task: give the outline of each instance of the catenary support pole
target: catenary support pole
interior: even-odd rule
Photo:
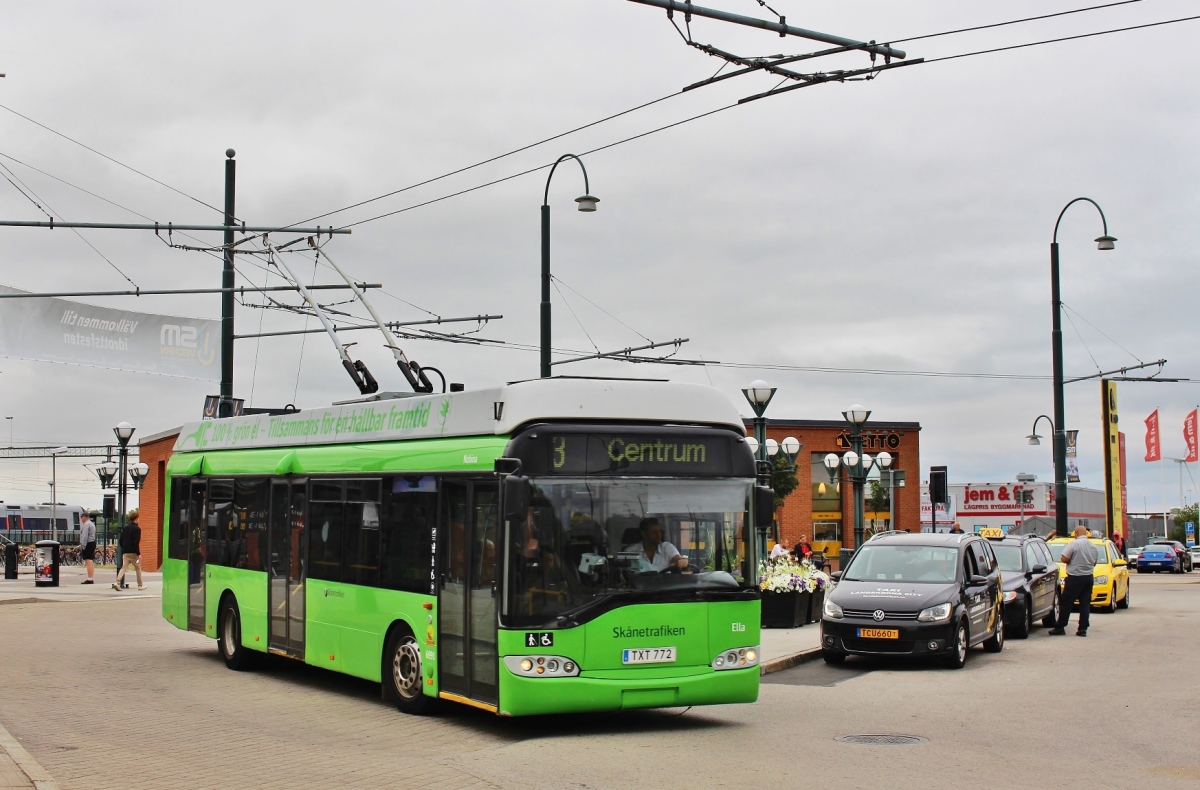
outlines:
[[[222,418],[231,417],[233,413],[234,339],[234,296],[232,290],[235,282],[234,253],[233,247],[234,237],[232,226],[236,219],[235,204],[236,161],[234,148],[226,150],[225,175],[225,198],[224,221],[226,228],[223,235],[224,259],[222,274],[222,290],[221,301],[221,376],[218,411],[218,416]]]

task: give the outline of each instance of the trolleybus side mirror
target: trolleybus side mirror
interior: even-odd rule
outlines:
[[[775,502],[775,495],[773,489],[763,486],[755,486],[755,515],[756,526],[760,528],[766,528],[771,526],[774,520]]]
[[[524,519],[531,504],[531,486],[527,477],[516,475],[505,476],[503,483],[504,493],[504,510],[506,517],[513,519]]]

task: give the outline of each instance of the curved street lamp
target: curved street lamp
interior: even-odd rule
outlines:
[[[1067,484],[1066,461],[1065,416],[1063,358],[1061,322],[1061,304],[1059,274],[1059,254],[1057,235],[1061,219],[1069,207],[1080,201],[1091,203],[1098,211],[1102,220],[1103,234],[1095,239],[1099,251],[1114,250],[1116,238],[1108,234],[1106,219],[1100,205],[1088,197],[1079,197],[1068,202],[1061,211],[1055,224],[1051,247],[1052,331],[1054,418],[1052,422],[1054,442],[1053,451],[1055,482],[1055,495],[1056,535],[1064,538],[1068,533]]]
[[[548,203],[548,192],[551,180],[558,165],[568,158],[575,159],[579,164],[583,173],[585,187],[584,194],[576,199],[579,212],[596,212],[599,199],[590,194],[586,170],[580,158],[573,154],[565,154],[558,158],[550,170],[546,184],[543,204],[541,208],[541,300],[540,327],[541,331],[540,346],[540,378],[550,378],[551,313],[550,292],[551,277],[550,272],[550,209]]]

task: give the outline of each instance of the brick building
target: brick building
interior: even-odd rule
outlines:
[[[842,454],[851,448],[849,427],[844,420],[807,420],[767,419],[766,437],[781,442],[790,435],[804,444],[797,458],[798,487],[785,500],[777,515],[777,535],[771,535],[791,546],[802,535],[807,536],[816,550],[823,550],[827,557],[837,557],[841,548],[853,548],[853,488],[844,468],[840,465],[832,479],[822,460],[829,453]],[[890,527],[886,480],[879,486],[879,469],[873,463],[864,492],[864,524],[867,532],[892,528],[920,531],[921,468],[919,450],[920,423],[867,421],[862,428],[864,453],[873,457],[885,449],[892,457],[891,469],[906,472],[906,485],[894,489],[894,527]],[[747,422],[747,433],[753,435],[752,423]],[[879,494],[871,498],[873,489]]]
[[[139,502],[139,523],[142,530],[141,547],[141,562],[143,570],[156,571],[161,568],[163,557],[163,517],[165,510],[164,494],[165,488],[165,467],[179,432],[177,428],[142,438],[138,443],[140,461],[148,465],[149,471],[140,493]]]

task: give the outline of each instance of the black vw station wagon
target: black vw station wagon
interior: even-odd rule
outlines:
[[[912,534],[904,532],[878,533],[860,547],[844,570],[833,575],[836,584],[826,597],[821,625],[822,652],[825,662],[838,665],[849,655],[939,657],[949,668],[961,668],[965,664],[969,647],[982,643],[988,652],[1001,652],[1004,642],[1001,576],[995,553],[987,540],[975,534]]]

